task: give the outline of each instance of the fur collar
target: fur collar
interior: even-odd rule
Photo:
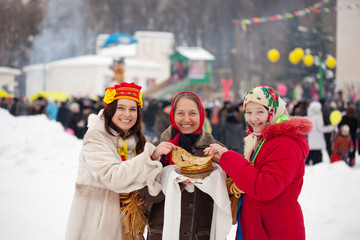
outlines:
[[[244,150],[244,157],[249,161],[252,153],[261,142],[258,138],[262,134],[262,138],[268,140],[280,136],[303,136],[309,133],[313,126],[312,121],[305,117],[291,117],[290,120],[285,120],[279,123],[273,123],[268,125],[263,129],[261,134],[257,133],[252,133],[245,137],[244,142],[245,143]]]
[[[263,138],[268,140],[278,136],[289,135],[298,135],[303,136],[307,134],[312,130],[313,126],[313,124],[311,120],[310,120],[306,117],[291,117],[290,120],[285,120],[279,123],[270,124],[263,129],[262,134]]]
[[[211,134],[202,129],[198,140],[195,142],[194,147],[202,147],[206,146],[206,147],[215,142],[215,140]],[[169,141],[171,136],[171,130],[172,126],[169,126],[161,135],[161,142],[165,141]]]

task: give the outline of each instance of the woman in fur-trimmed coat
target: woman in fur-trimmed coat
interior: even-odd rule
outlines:
[[[287,240],[305,240],[305,229],[302,211],[297,199],[301,191],[305,169],[304,161],[309,152],[309,146],[305,135],[311,131],[312,123],[309,119],[301,117],[289,117],[285,107],[285,103],[272,88],[263,86],[255,88],[247,93],[244,98],[245,119],[248,127],[248,134],[245,140],[244,156],[215,144],[205,150],[206,154],[216,153],[214,158],[232,179],[238,192],[243,192],[238,202],[237,215],[238,227],[236,236],[238,240],[266,239]]]
[[[124,225],[123,207],[123,199],[119,196],[133,196],[134,201],[141,203],[135,192],[147,185],[150,195],[156,195],[161,191],[160,176],[162,169],[162,164],[158,161],[160,156],[169,152],[173,149],[171,144],[155,146],[145,142],[145,138],[141,130],[141,113],[140,109],[142,105],[141,95],[138,91],[142,88],[134,84],[129,84],[125,82],[106,90],[104,100],[107,106],[96,115],[89,115],[89,128],[84,138],[79,160],[79,164],[74,197],[69,216],[66,235],[65,239],[70,240],[98,240],[102,239],[115,240],[142,239],[142,232],[134,236],[131,231],[133,227],[132,223]]]

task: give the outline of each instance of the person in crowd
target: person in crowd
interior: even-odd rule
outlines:
[[[360,129],[360,101],[359,99],[356,103],[356,117],[358,120],[358,129]],[[360,131],[358,131],[357,134],[357,147],[358,153],[360,156]],[[354,143],[355,147],[356,149],[356,143]]]
[[[59,109],[53,97],[49,97],[48,100],[48,102],[45,108],[46,115],[47,115],[50,120],[54,120],[54,122],[57,118],[58,113]]]
[[[218,114],[219,122],[218,126],[219,140],[220,142],[224,142],[225,140],[225,129],[226,121],[228,113],[228,111],[232,106],[231,102],[229,101],[224,101],[223,107],[220,110]]]
[[[77,138],[82,139],[83,139],[84,136],[87,128],[86,126],[86,122],[82,113],[81,110],[79,103],[75,102],[72,102],[69,107],[71,113],[67,127],[66,131],[71,134],[76,136]]]
[[[14,116],[18,116],[19,114],[19,99],[17,98],[12,98],[10,102],[9,109],[8,109],[10,113]]]
[[[335,138],[334,143],[332,154],[333,157],[337,156],[341,159],[345,161],[349,166],[352,166],[349,155],[354,149],[354,145],[350,135],[350,130],[349,126],[345,124],[341,126]]]
[[[265,86],[259,86],[249,91],[245,94],[243,103],[245,111],[245,119],[248,130],[248,134],[245,138],[244,156],[217,144],[211,144],[209,148],[205,148],[205,154],[215,154],[213,160],[218,162],[221,167],[231,178],[233,182],[230,187],[230,191],[241,198],[232,197],[232,203],[238,201],[237,208],[234,208],[238,222],[236,235],[237,239],[250,239],[305,240],[305,230],[303,216],[298,200],[302,187],[305,168],[304,162],[309,150],[308,142],[305,135],[310,132],[312,125],[311,121],[303,117],[289,117],[285,103],[273,88]]]
[[[203,179],[193,179],[177,173],[172,158],[172,153],[162,156],[161,161],[164,167],[162,178],[163,191],[157,196],[153,198],[146,198],[151,208],[149,215],[150,232],[147,237],[148,240],[173,239],[197,239],[201,240],[216,239],[226,239],[231,227],[231,216],[230,201],[226,187],[226,173],[216,164],[214,164],[214,169],[208,176]],[[216,141],[211,134],[204,130],[203,125],[204,124],[205,112],[200,98],[195,94],[191,92],[181,92],[174,97],[169,117],[171,126],[162,133],[160,143],[169,142],[181,147],[193,155],[198,156],[204,156],[204,149]],[[213,204],[215,200],[217,204]]]
[[[39,98],[35,100],[32,104],[31,116],[32,115],[46,114],[45,108],[47,103],[45,98],[41,97],[39,97]]]
[[[292,112],[291,113],[292,116],[307,116],[307,111],[308,103],[305,101],[301,101],[297,102],[293,108]]]
[[[358,126],[358,121],[355,114],[355,108],[353,105],[349,105],[346,109],[346,112],[338,126],[340,128],[344,125],[348,125],[350,129],[350,135],[353,142],[354,146],[356,145],[356,137]],[[350,161],[349,164],[351,166],[355,165],[355,154],[356,150],[354,147],[353,149],[349,154]]]
[[[220,139],[219,132],[219,112],[221,109],[221,103],[217,100],[215,100],[214,105],[212,108],[211,115],[211,117],[209,117],[211,125],[212,130],[212,134],[215,139],[218,140]]]
[[[238,115],[238,110],[236,106],[233,106],[228,109],[226,118],[225,123],[223,129],[223,135],[222,139],[223,139],[222,143],[229,149],[233,150],[239,153],[243,153],[244,139],[244,127],[240,121],[241,121],[240,117]]]
[[[324,125],[321,102],[314,101],[310,103],[307,113],[309,119],[313,122],[314,126],[312,130],[308,135],[309,144],[310,150],[309,154],[305,162],[306,165],[314,165],[322,162],[322,150],[326,150],[326,144],[324,134],[325,133],[331,132],[335,130],[335,125]]]
[[[63,101],[65,102],[61,102],[60,105],[58,113],[57,118],[56,120],[61,123],[64,128],[66,129],[69,122],[69,120],[71,116],[71,111],[69,109],[69,101]]]
[[[155,136],[154,127],[156,113],[157,113],[159,109],[158,102],[154,99],[150,99],[148,105],[144,110],[143,115],[144,115],[143,120],[143,121],[145,125],[145,134],[149,139],[151,141],[153,140]]]
[[[209,108],[205,108],[205,112],[204,125],[204,131],[205,129],[208,133],[212,134],[213,131],[211,121],[210,122],[212,110]]]
[[[162,165],[159,161],[161,155],[169,153],[175,147],[172,143],[164,142],[157,147],[145,141],[145,137],[141,131],[142,115],[140,110],[142,106],[141,87],[133,83],[123,83],[106,89],[104,100],[107,106],[96,115],[92,114],[89,118],[89,129],[84,137],[82,150],[79,159],[79,166],[74,197],[69,216],[66,234],[66,239],[88,239],[118,239],[133,240],[142,238],[146,220],[142,214],[143,202],[139,196],[138,191],[146,185],[150,195],[156,195],[161,191],[160,176]]]
[[[325,126],[331,124],[330,120],[331,108],[326,104],[325,99],[320,99],[320,101],[322,108],[323,121]],[[335,132],[334,129],[333,131],[324,133],[324,137],[326,145],[326,149],[329,156],[331,156],[332,152],[332,144]]]
[[[171,108],[171,102],[166,100],[165,100],[161,102],[161,110],[156,114],[155,119],[154,127],[155,135],[157,140],[160,139],[161,134],[170,126],[169,119],[169,115]]]

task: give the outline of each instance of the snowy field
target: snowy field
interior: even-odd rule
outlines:
[[[64,240],[67,219],[74,192],[74,184],[76,176],[78,156],[80,151],[82,142],[64,132],[60,123],[50,121],[44,116],[13,117],[6,111],[0,108],[0,239],[13,240],[31,239],[38,240]],[[324,239],[331,240],[345,239],[350,240],[360,239],[360,159],[357,155],[357,163],[354,168],[350,168],[342,162],[330,164],[327,154],[323,163],[306,168],[305,178],[300,200],[304,215],[307,239],[312,240]],[[234,227],[229,234],[228,239],[234,239]]]

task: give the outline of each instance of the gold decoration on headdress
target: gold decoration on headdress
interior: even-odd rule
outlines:
[[[107,89],[105,93],[105,95],[103,101],[107,104],[109,104],[114,101],[114,98],[116,94],[116,90],[114,89]]]

